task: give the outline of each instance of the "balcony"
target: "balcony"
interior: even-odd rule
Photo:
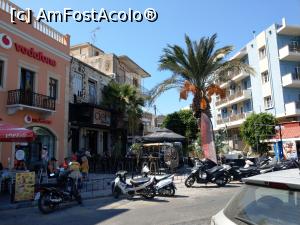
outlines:
[[[293,115],[300,115],[300,102],[296,101],[294,102],[286,103],[285,106],[285,114],[286,116]]]
[[[231,116],[221,119],[219,119],[215,122],[217,122],[217,129],[226,127],[230,128],[237,127],[243,123],[247,117],[248,116],[252,113],[250,112],[245,113],[233,114]]]
[[[279,56],[280,60],[295,61],[300,61],[300,46],[298,45],[292,45],[290,44],[285,46],[279,50]]]
[[[223,88],[227,87],[229,85],[230,81],[237,82],[251,75],[244,73],[246,72],[235,70],[237,71],[230,71],[228,74],[229,81],[221,83],[219,83],[220,87]]]
[[[238,91],[233,94],[230,95],[225,98],[221,99],[220,100],[216,102],[216,107],[219,108],[234,104],[251,98],[251,90],[241,90],[243,91]]]
[[[75,104],[70,103],[69,108],[69,120],[72,124],[80,126],[92,126],[100,128],[106,128],[111,126],[111,121],[112,123],[111,116],[111,112],[106,109],[105,109],[98,105],[95,105],[87,103],[73,103]]]
[[[283,76],[282,79],[282,83],[283,87],[298,88],[300,87],[300,73],[299,73],[293,72],[295,73],[290,73]]]
[[[34,16],[32,19],[33,22],[30,25],[33,29],[38,31],[42,33],[52,39],[56,41],[65,46],[69,46],[70,41],[70,37],[68,35],[64,35],[59,32],[46,24],[42,22],[38,22]],[[8,0],[0,0],[0,10],[2,10],[10,14],[12,8],[16,9],[16,13],[18,13],[21,11],[25,11],[13,3]]]
[[[44,95],[29,91],[21,90],[22,89],[18,89],[16,90],[12,90],[8,91],[7,106],[8,110],[8,114],[13,114],[17,112],[18,110],[22,110],[26,108],[31,110],[40,112],[45,113],[51,113],[55,111],[55,99],[49,96]]]

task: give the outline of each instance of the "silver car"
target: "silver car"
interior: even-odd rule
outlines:
[[[243,225],[300,225],[300,169],[289,169],[255,176],[245,179],[244,178],[245,184],[241,191],[237,195],[233,197],[224,209],[211,218],[211,225],[236,225],[234,224]]]

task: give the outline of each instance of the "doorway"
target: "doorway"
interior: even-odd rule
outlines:
[[[96,155],[97,153],[97,144],[98,136],[98,132],[94,130],[87,130],[86,135],[87,144],[86,142],[86,148],[92,155]]]

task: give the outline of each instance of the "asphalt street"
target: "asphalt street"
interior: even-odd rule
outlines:
[[[176,185],[178,189],[175,197],[157,197],[152,200],[145,200],[139,197],[135,197],[132,201],[125,198],[121,198],[117,200],[111,197],[107,197],[89,200],[84,201],[84,206],[73,205],[72,207],[68,207],[47,215],[41,214],[37,208],[28,208],[0,211],[0,225],[60,225],[64,224],[69,225],[94,225],[98,224],[113,225],[129,224],[133,225],[150,224],[160,225],[199,224],[210,224],[210,218],[221,209],[225,206],[228,201],[242,186],[238,183],[230,184],[226,187],[220,188],[213,184],[207,186],[203,185],[196,185],[191,188],[186,188],[182,182]]]

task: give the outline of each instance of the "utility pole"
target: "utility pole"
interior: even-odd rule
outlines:
[[[152,106],[154,107],[154,114],[155,112],[154,116],[155,114],[154,119],[154,126],[157,127],[157,118],[156,117],[157,109],[156,105]]]

